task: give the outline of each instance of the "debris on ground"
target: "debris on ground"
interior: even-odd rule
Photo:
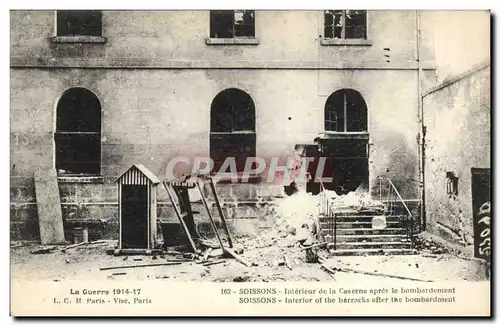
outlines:
[[[52,246],[48,247],[44,247],[36,249],[30,252],[32,254],[47,254],[52,252],[56,250],[57,250],[57,246]]]
[[[422,237],[416,236],[413,241],[415,249],[420,251],[422,254],[433,255],[439,255],[447,253],[449,253],[449,250],[441,244],[438,243],[429,239],[425,239]]]

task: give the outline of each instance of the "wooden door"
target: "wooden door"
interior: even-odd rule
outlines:
[[[121,214],[122,236],[122,248],[136,248],[140,249],[148,247],[148,201],[147,186],[143,185],[122,185],[122,210]]]

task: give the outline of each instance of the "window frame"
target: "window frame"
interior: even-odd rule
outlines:
[[[211,10],[208,12],[209,16],[208,36],[205,41],[207,45],[259,45],[259,40],[256,35],[256,22],[257,10],[238,9],[240,10],[226,10],[228,11],[232,11],[233,20],[232,21],[232,36],[224,38],[218,37],[213,36],[212,29],[212,13],[218,11],[224,11],[222,10]],[[235,11],[253,11],[253,36],[235,36]]]
[[[341,38],[327,37],[325,35],[325,31],[326,23],[325,19],[326,11],[335,11],[331,9],[329,10],[324,10],[320,13],[323,23],[320,28],[321,28],[320,35],[322,35],[320,38],[320,44],[324,46],[343,46],[347,45],[354,46],[371,46],[372,42],[369,38],[369,10],[365,10],[365,38],[345,38],[346,20],[346,10],[341,10],[342,14],[342,25]],[[331,32],[334,33],[334,31]]]
[[[222,161],[217,158],[219,157],[214,157],[214,153],[221,151],[218,146],[214,151],[214,143],[220,144],[225,142],[229,143],[235,139],[243,140],[239,144],[250,144],[250,155],[245,157],[245,163],[248,158],[256,156],[257,150],[256,114],[255,101],[247,91],[239,88],[232,88],[222,90],[216,94],[212,100],[210,108],[209,157],[214,161],[214,165],[211,174],[216,174],[224,162],[231,155],[226,155]],[[235,128],[235,118],[230,119],[230,128],[224,131],[220,131],[216,121],[213,116],[224,112],[225,111],[218,111],[218,101],[222,101],[222,103],[228,103],[229,98],[233,101],[230,106],[231,110],[230,115],[234,117],[235,114],[239,114],[246,111],[241,111],[235,112],[236,107],[233,105],[242,99],[246,100],[249,115],[246,116],[248,120],[244,128]],[[238,166],[237,160],[237,173],[240,174],[246,172],[239,169],[245,166]],[[236,147],[230,149],[231,154],[234,154]],[[227,92],[233,95],[229,97]],[[255,177],[253,174],[249,177]],[[230,112],[225,112],[227,114]]]
[[[77,35],[60,35],[58,29],[59,26],[58,21],[58,12],[65,11],[82,11],[80,10],[54,10],[54,34],[51,38],[52,43],[106,43],[107,38],[103,36],[104,32],[103,24],[104,18],[103,20],[104,15],[102,10],[85,10],[88,11],[98,11],[101,15],[101,19],[100,34],[99,36],[93,35],[85,35],[81,34]]]
[[[62,92],[61,95],[56,103],[55,126],[53,136],[54,147],[53,166],[57,173],[58,180],[69,183],[98,183],[103,182],[102,169],[102,126],[103,110],[101,101],[95,92],[85,87],[75,86],[77,87],[71,87]],[[99,106],[99,121],[98,130],[94,131],[77,131],[65,130],[61,130],[58,123],[59,109],[60,102],[67,92],[75,89],[80,89],[85,91],[90,96],[94,96]],[[72,135],[74,139],[80,136],[86,136],[99,138],[95,142],[99,144],[99,154],[94,163],[99,166],[97,173],[59,173],[58,155],[62,155],[58,153],[59,146],[57,142],[61,142],[65,138],[71,139]],[[63,159],[63,162],[68,161]]]
[[[343,137],[349,137],[349,135],[356,137],[364,137],[369,134],[368,128],[369,126],[369,118],[368,105],[366,101],[360,92],[354,89],[350,88],[340,88],[330,94],[326,100],[323,109],[324,114],[323,119],[323,126],[325,134],[336,135]],[[353,94],[357,93],[358,98],[363,101],[364,105],[365,122],[366,126],[364,130],[360,130],[348,131],[349,119],[348,108],[349,104],[348,97],[348,93],[350,90]],[[328,105],[331,97],[338,92],[342,92],[342,99],[343,103],[342,110],[343,116],[339,119],[343,119],[341,124],[339,120],[338,110],[334,110],[334,105]],[[327,124],[335,124],[336,130],[327,130]],[[336,120],[330,120],[326,118],[330,118],[332,113],[336,115]],[[338,131],[338,127],[342,127],[342,131]]]

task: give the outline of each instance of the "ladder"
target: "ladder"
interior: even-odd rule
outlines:
[[[175,213],[181,224],[188,238],[194,253],[198,251],[196,243],[199,237],[194,220],[193,215],[195,213],[192,209],[188,189],[197,188],[215,234],[223,253],[226,249],[224,247],[233,248],[233,242],[229,231],[224,213],[221,206],[214,182],[211,177],[205,177],[203,181],[207,182],[214,198],[217,209],[222,226],[227,236],[227,240],[228,244],[225,246],[220,236],[218,229],[216,225],[206,198],[203,192],[200,178],[198,176],[194,182],[191,175],[186,175],[176,179],[163,181],[162,183],[172,203]]]

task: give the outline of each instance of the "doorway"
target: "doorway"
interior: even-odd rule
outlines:
[[[323,146],[323,154],[326,158],[325,169],[324,176],[333,178],[331,182],[325,184],[325,189],[334,190],[339,195],[348,193],[356,190],[361,184],[366,188],[368,185],[368,153],[367,148],[368,144],[368,140],[364,139],[335,139],[333,140],[327,140]]]
[[[122,216],[122,248],[148,248],[148,191],[147,186],[133,185],[123,185],[121,190],[122,192],[121,212]]]

